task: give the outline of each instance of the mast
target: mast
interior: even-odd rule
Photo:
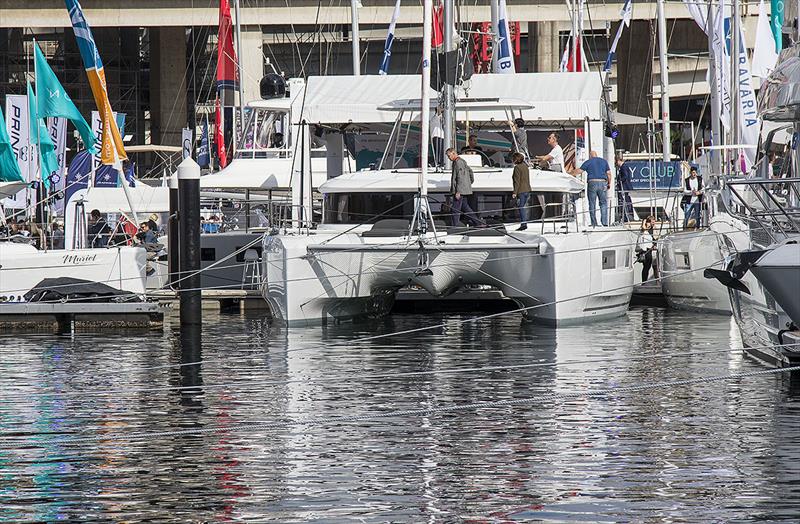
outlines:
[[[731,72],[730,76],[731,84],[731,121],[730,126],[731,130],[732,144],[739,145],[741,142],[741,136],[739,123],[740,117],[739,74],[739,65],[740,45],[739,30],[741,21],[739,16],[740,8],[740,4],[739,0],[733,0],[731,22]],[[735,152],[734,165],[734,173],[738,169],[741,150],[737,148]]]
[[[432,0],[424,0],[423,7],[423,35],[422,58],[421,91],[421,166],[418,183],[420,198],[419,208],[420,218],[423,218],[423,213],[427,213],[427,195],[429,135],[430,103],[431,46],[432,12]]]
[[[671,158],[670,123],[670,111],[669,106],[670,102],[668,92],[669,88],[667,54],[667,42],[666,23],[664,9],[664,0],[657,0],[658,35],[659,41],[660,84],[661,90],[661,105],[663,161],[668,162]]]
[[[241,25],[240,0],[234,0],[234,5],[236,22],[235,22],[237,54],[237,65],[239,81],[238,83],[240,123],[241,127],[244,132],[245,118],[244,108],[245,104],[243,87],[244,79],[242,64],[243,59],[241,49]],[[237,136],[235,125],[234,126],[233,136]]]
[[[359,21],[358,8],[359,0],[351,0],[351,30],[352,52],[353,72],[354,76],[360,76],[360,62]]]
[[[573,0],[571,5],[572,9],[572,46],[571,53],[573,68],[574,71],[578,71],[581,66],[578,62],[578,44],[580,41],[578,17],[578,0]]]
[[[707,25],[706,29],[708,38],[709,58],[710,101],[711,109],[712,145],[717,146],[721,145],[720,113],[719,96],[718,74],[716,70],[717,66],[714,56],[713,41],[716,24],[716,18],[714,6],[714,0],[709,0],[708,5]],[[710,153],[711,157],[711,170],[712,174],[721,175],[721,165],[720,161],[722,151],[715,151],[713,149]]]
[[[444,140],[445,148],[456,147],[453,132],[454,86],[446,82],[447,73],[445,74],[444,95],[444,106],[443,111],[444,117],[443,124]],[[448,63],[448,53],[454,51],[453,18],[454,0],[444,0],[444,38],[445,66],[448,70],[453,64]],[[448,167],[450,163],[449,159],[445,159],[445,166]]]

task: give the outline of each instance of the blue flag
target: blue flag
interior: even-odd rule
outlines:
[[[209,167],[210,163],[209,133],[208,128],[208,118],[204,122],[200,145],[198,149],[198,163],[200,167],[204,168]]]
[[[7,133],[6,126],[3,116],[2,109],[0,109],[0,182],[23,182],[24,180],[21,175],[20,169],[10,142],[10,139]]]
[[[621,11],[621,21],[603,67],[603,72],[607,72],[610,71],[616,52],[617,47],[624,28],[630,25],[632,13],[632,4],[631,0],[626,0]]]
[[[384,75],[388,74],[388,70],[391,56],[391,49],[394,39],[394,34],[397,20],[400,13],[400,0],[397,0],[390,24],[385,44],[383,57],[380,65],[379,74]]]

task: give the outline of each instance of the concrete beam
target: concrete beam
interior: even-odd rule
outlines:
[[[84,0],[82,4],[91,27],[117,27],[214,26],[218,25],[218,11],[216,7],[192,7],[184,0],[141,0],[133,5],[127,0]],[[327,24],[350,24],[350,5],[328,6],[318,11],[317,1],[305,0],[293,1],[289,8],[284,0],[259,0],[259,6],[242,6],[242,19],[247,25],[276,26]],[[71,25],[62,0],[37,0],[37,7],[33,8],[24,0],[0,0],[0,27],[16,28],[23,27],[66,27]],[[543,0],[535,3],[531,2],[508,5],[510,20],[550,22],[555,21],[569,21],[569,14],[562,0]],[[364,6],[359,11],[360,24],[388,26],[395,3],[386,1],[381,5]],[[618,21],[623,2],[603,3],[589,2],[593,22],[598,27],[607,20]],[[461,9],[461,20],[467,22],[489,21],[490,17],[489,5],[473,6],[464,5]],[[422,24],[421,6],[402,6],[398,24]],[[633,19],[650,20],[655,17],[655,1],[645,4],[635,3],[633,11]],[[669,2],[666,6],[667,19],[686,19],[690,16],[681,2]]]

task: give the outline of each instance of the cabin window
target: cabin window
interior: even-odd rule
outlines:
[[[690,256],[688,252],[676,251],[675,256],[676,269],[687,270],[691,269]]]
[[[201,261],[216,261],[216,248],[201,248]]]
[[[616,268],[616,250],[604,250],[602,253],[602,270],[612,269]]]
[[[414,193],[330,193],[324,195],[324,223],[331,224],[371,224],[383,219],[410,219],[414,210]],[[434,195],[429,198],[434,201]]]

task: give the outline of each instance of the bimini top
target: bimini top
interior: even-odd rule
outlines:
[[[312,124],[348,124],[394,123],[396,115],[385,111],[378,110],[379,107],[396,100],[420,97],[421,75],[371,75],[355,76],[346,76],[331,76],[309,77],[306,92],[306,98],[301,118]],[[434,98],[438,95],[433,91],[431,96]]]
[[[200,178],[201,189],[237,190],[256,190],[261,191],[290,189],[292,170],[299,177],[300,165],[300,157],[272,158],[236,158],[227,166],[217,173],[205,175]],[[317,187],[326,179],[326,158],[312,158],[312,186]]]
[[[605,116],[601,76],[596,73],[518,73],[514,75],[480,74],[474,75],[458,89],[457,98],[497,98],[515,99],[532,106],[522,111],[522,117],[529,122],[542,125],[559,125],[572,126],[581,125],[587,116],[592,121],[602,120]],[[464,120],[465,116],[458,111],[457,120]],[[495,119],[503,119],[504,115],[500,112]]]
[[[319,187],[319,191],[325,194],[338,193],[364,193],[368,192],[389,193],[403,193],[416,192],[418,187],[419,169],[400,169],[374,171],[366,170],[342,175],[328,180]],[[532,191],[544,192],[577,193],[584,189],[583,183],[576,177],[563,173],[531,169],[530,176]],[[473,169],[475,177],[472,187],[475,192],[509,192],[513,190],[512,175],[513,168],[481,168],[477,167]],[[428,174],[428,188],[430,192],[449,193],[451,173],[447,172],[433,172]]]
[[[11,197],[20,191],[26,188],[29,184],[28,182],[20,181],[12,181],[8,182],[0,181],[0,199]]]
[[[83,197],[84,207],[87,211],[96,209],[103,213],[129,213],[130,207],[125,192],[116,187],[106,188],[93,187],[88,189]],[[139,182],[135,187],[128,188],[132,204],[137,213],[160,213],[169,211],[169,188],[160,186],[154,187]]]

